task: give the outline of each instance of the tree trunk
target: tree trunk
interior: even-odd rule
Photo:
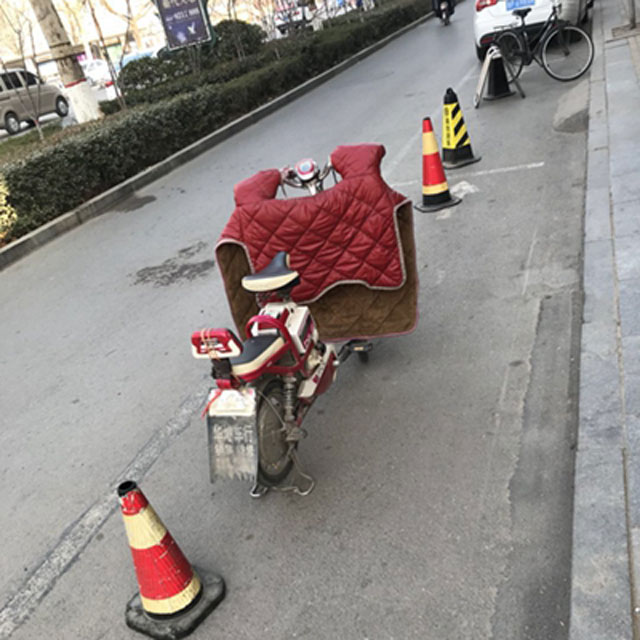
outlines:
[[[73,106],[75,115],[79,123],[100,117],[100,113],[95,95],[88,85],[81,67],[73,55],[69,38],[56,10],[52,0],[30,0],[34,12],[47,41],[52,55],[57,64],[61,80],[67,91]]]

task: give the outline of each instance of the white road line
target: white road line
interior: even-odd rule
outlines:
[[[511,172],[515,171],[528,170],[540,168],[544,166],[546,162],[536,162],[538,163],[533,163],[513,166],[509,167],[491,169],[487,170],[474,172],[465,175],[469,176],[475,176],[490,175],[494,174]]]
[[[523,283],[522,294],[523,298],[525,296],[528,285],[533,254],[537,241],[537,226],[535,227],[532,239],[529,250],[527,258],[525,265],[525,275]]]
[[[544,166],[546,162],[536,162],[538,163],[533,163],[500,168],[491,169],[465,174],[465,177],[473,177],[511,172],[516,171],[537,169]],[[391,185],[393,189],[397,188],[410,186],[420,184],[420,180],[410,180],[412,181],[396,182]]]
[[[123,481],[128,479],[139,481],[151,467],[159,457],[185,430],[198,410],[203,405],[209,388],[188,396],[177,410],[173,417],[154,433],[119,477],[114,480],[112,490],[97,501],[74,523],[64,532],[55,547],[48,553],[47,557],[0,611],[0,638],[8,638],[31,614],[45,595],[52,589],[60,576],[65,573],[81,551],[87,546],[105,522],[116,509],[118,504],[115,494],[115,487]]]

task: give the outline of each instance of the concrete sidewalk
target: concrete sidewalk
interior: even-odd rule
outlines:
[[[593,27],[596,56],[591,74],[584,258],[584,282],[585,300],[581,348],[580,419],[576,462],[570,640],[612,640],[637,638],[640,619],[640,354],[640,114],[640,32],[622,34],[616,27],[629,23],[621,0],[595,0]]]

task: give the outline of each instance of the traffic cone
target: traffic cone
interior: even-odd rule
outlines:
[[[504,66],[504,61],[497,47],[491,53],[491,60],[488,73],[489,74],[487,95],[484,98],[488,100],[493,100],[514,95],[514,91],[510,89]]]
[[[415,204],[415,208],[422,212],[431,212],[459,204],[461,200],[450,194],[440,157],[437,143],[430,118],[426,116],[423,120],[422,144],[423,150],[423,170],[422,205]]]
[[[453,169],[477,162],[482,158],[473,155],[469,137],[457,96],[452,88],[448,88],[444,97],[443,114],[443,134],[442,139],[443,155],[442,160],[444,168]]]
[[[140,591],[127,604],[125,618],[127,625],[135,630],[160,640],[174,640],[190,634],[224,597],[225,587],[223,579],[218,575],[200,570],[196,573],[135,482],[126,481],[118,487],[117,491]]]

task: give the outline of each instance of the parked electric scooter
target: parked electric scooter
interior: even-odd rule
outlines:
[[[349,340],[339,349],[321,341],[308,306],[296,304],[291,298],[291,292],[300,282],[299,273],[291,268],[288,253],[280,250],[263,270],[242,279],[242,287],[257,296],[259,312],[248,320],[245,331],[248,338],[243,342],[229,329],[204,329],[191,334],[192,352],[196,358],[210,359],[216,387],[211,389],[205,411],[207,423],[212,481],[217,476],[248,480],[252,483],[251,497],[261,497],[272,487],[308,496],[315,484],[313,478],[303,471],[297,452],[298,443],[307,435],[301,424],[307,412],[317,397],[328,389],[335,379],[339,367],[351,353],[358,352],[365,361],[372,344],[366,340]],[[302,160],[292,169],[281,170],[281,184],[303,189],[314,195],[323,189],[323,182],[331,170],[329,162],[321,171],[313,160]]]

